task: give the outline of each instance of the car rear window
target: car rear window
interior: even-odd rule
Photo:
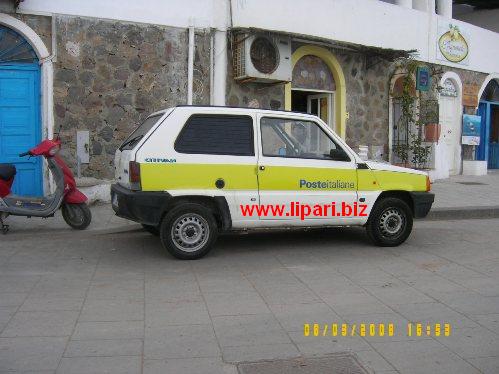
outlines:
[[[254,156],[253,120],[250,116],[228,115],[218,115],[204,114],[202,115],[193,115],[187,121],[179,135],[175,143],[175,150],[180,153],[199,154],[228,155],[249,156]]]
[[[122,144],[119,148],[121,150],[131,150],[151,129],[163,115],[163,113],[149,117],[136,128]]]

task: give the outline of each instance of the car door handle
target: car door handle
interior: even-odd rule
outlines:
[[[260,167],[259,165],[259,170],[264,171],[265,170],[265,166],[261,165]]]

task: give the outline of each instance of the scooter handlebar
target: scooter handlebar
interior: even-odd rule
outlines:
[[[19,154],[19,157],[24,157],[30,155],[30,154],[29,150],[28,152],[26,152]]]

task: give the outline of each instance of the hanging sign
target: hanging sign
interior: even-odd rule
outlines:
[[[417,77],[416,85],[416,89],[420,91],[428,91],[430,84],[430,76],[429,69],[426,67],[418,66],[417,69],[416,77]]]
[[[439,20],[438,26],[437,43],[437,52],[436,59],[444,61],[448,61],[459,64],[468,65],[469,46],[468,43],[466,30],[463,29],[463,26],[451,23],[445,20]]]
[[[481,118],[481,116],[466,114],[463,114],[462,144],[470,145],[479,145],[480,143]]]

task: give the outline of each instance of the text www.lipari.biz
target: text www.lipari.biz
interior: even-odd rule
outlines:
[[[250,217],[254,216],[261,217],[296,217],[302,220],[313,217],[368,217],[367,211],[368,205],[355,202],[351,204],[344,202],[337,204],[334,202],[326,204],[317,204],[313,205],[307,204],[302,204],[298,202],[291,202],[288,208],[288,204],[240,204],[241,213],[245,217]]]

